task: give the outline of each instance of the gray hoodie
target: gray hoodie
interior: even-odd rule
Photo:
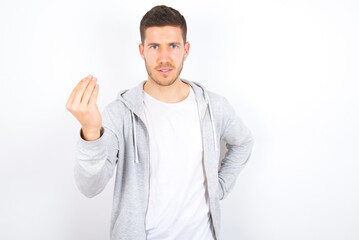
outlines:
[[[110,240],[137,240],[146,239],[145,220],[148,205],[149,183],[149,138],[146,126],[144,121],[143,84],[147,81],[143,81],[135,87],[119,92],[116,100],[109,103],[102,112],[102,125],[100,138],[93,141],[84,141],[81,128],[77,146],[74,174],[76,185],[83,194],[90,198],[102,192],[108,182],[112,177],[116,167],[116,175],[111,216],[110,235]],[[220,240],[221,216],[220,205],[219,201],[225,198],[234,186],[237,176],[246,164],[250,157],[254,141],[250,131],[236,114],[233,108],[225,97],[207,90],[199,83],[182,79],[183,82],[190,84],[196,96],[198,111],[201,120],[203,151],[203,160],[209,200],[210,213],[215,233],[216,239]],[[222,161],[220,157],[220,140],[226,142],[227,151]]]

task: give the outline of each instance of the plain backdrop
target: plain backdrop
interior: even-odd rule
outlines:
[[[195,1],[191,0],[171,1],[77,1],[71,0],[53,1],[1,1],[0,6],[0,137],[0,239],[75,240],[105,240],[109,237],[114,177],[108,184],[103,192],[90,199],[81,194],[74,182],[73,172],[76,143],[79,137],[80,124],[64,106],[72,90],[81,79],[89,74],[97,76],[100,87],[98,105],[101,111],[109,102],[113,101],[120,90],[131,88],[148,77],[138,50],[140,39],[139,26],[142,16],[155,5],[164,4],[176,8],[185,16],[188,27],[188,40],[191,46],[181,77],[202,83],[206,88],[226,97],[234,107],[237,113],[253,133],[256,142],[250,160],[238,177],[234,189],[222,203],[222,240],[359,240],[359,200],[358,107],[359,1],[339,0],[287,0]]]

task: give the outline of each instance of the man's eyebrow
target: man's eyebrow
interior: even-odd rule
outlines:
[[[147,46],[158,45],[160,44],[156,42],[150,42],[152,43],[148,43]],[[177,45],[181,45],[181,43],[179,42],[171,42],[167,44],[171,45],[173,44]]]
[[[150,42],[152,43],[148,43],[147,46],[154,45],[158,45],[158,43],[154,42]]]

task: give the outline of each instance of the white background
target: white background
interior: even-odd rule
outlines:
[[[0,0],[0,109],[1,113],[0,136],[0,239],[77,240],[100,240],[109,238],[110,218],[114,178],[108,184],[105,191],[90,200],[80,193],[74,182],[73,171],[76,142],[79,136],[80,123],[64,108],[70,92],[81,79],[89,74],[97,76],[100,87],[98,103],[100,110],[116,97],[117,92],[134,86],[148,77],[138,50],[140,39],[139,24],[143,15],[154,6],[161,3],[174,7],[186,17],[188,28],[188,40],[191,46],[181,77],[202,83],[206,88],[223,95],[233,104],[237,113],[253,133],[256,141],[251,159],[239,176],[232,192],[222,202],[222,240],[359,240],[358,224],[359,220],[359,155],[356,149],[359,142],[358,80],[359,1],[301,0],[183,1],[8,1]]]

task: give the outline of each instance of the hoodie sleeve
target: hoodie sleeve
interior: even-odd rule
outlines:
[[[76,156],[74,170],[75,183],[79,189],[86,197],[91,198],[102,192],[109,180],[112,178],[114,169],[118,159],[118,139],[113,130],[111,130],[112,127],[107,108],[105,108],[102,115],[103,117],[103,121],[100,138],[93,141],[84,140],[82,136],[82,129],[80,129],[80,134],[76,148]]]
[[[223,108],[222,108],[224,119],[224,129],[221,135],[221,139],[226,142],[227,151],[223,159],[222,158],[220,169],[218,173],[219,181],[219,195],[220,200],[224,199],[230,192],[233,188],[235,184],[237,177],[241,171],[245,166],[250,157],[252,149],[254,142],[251,131],[246,127],[242,121],[236,114],[234,108],[230,104],[226,98],[224,98]]]

